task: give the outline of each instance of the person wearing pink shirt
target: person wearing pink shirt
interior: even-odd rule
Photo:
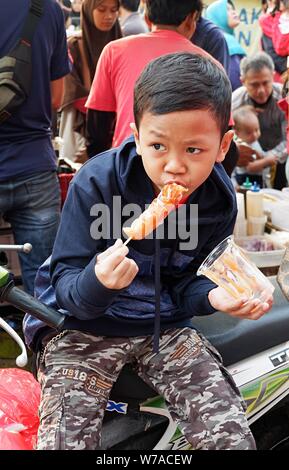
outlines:
[[[210,57],[205,51],[191,43],[190,39],[195,31],[196,22],[202,11],[202,4],[201,0],[147,0],[146,5],[146,18],[152,27],[149,33],[130,36],[111,42],[105,46],[99,59],[91,89],[86,104],[88,109],[87,120],[88,155],[91,157],[111,147],[116,147],[131,134],[130,124],[133,120],[133,92],[134,84],[144,68],[151,60],[165,54],[176,52],[189,52],[196,53]]]

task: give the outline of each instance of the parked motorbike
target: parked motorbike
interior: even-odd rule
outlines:
[[[225,364],[232,375],[247,405],[247,415],[258,449],[289,450],[289,308],[288,303],[278,286],[275,278],[270,278],[275,286],[274,304],[270,312],[257,321],[240,320],[218,312],[210,316],[194,318],[197,329],[203,333],[221,353]],[[193,450],[187,441],[172,418],[166,406],[165,400],[139,378],[133,371],[131,367],[126,365],[112,391],[105,415],[102,434],[102,449],[107,450]],[[0,301],[7,301],[19,309],[29,313],[44,321],[53,328],[61,330],[65,317],[14,286],[13,279],[7,271],[0,267]]]

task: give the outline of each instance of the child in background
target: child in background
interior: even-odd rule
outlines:
[[[237,146],[244,145],[249,146],[256,151],[255,157],[255,161],[251,162],[245,167],[236,166],[234,175],[238,185],[242,185],[248,176],[251,181],[255,181],[262,187],[270,187],[270,168],[274,167],[278,159],[271,151],[265,152],[258,141],[261,134],[257,113],[254,107],[249,105],[245,105],[237,109],[233,112],[234,127]]]

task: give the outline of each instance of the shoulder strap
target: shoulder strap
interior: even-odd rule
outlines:
[[[43,0],[32,0],[31,3],[30,9],[25,21],[21,34],[21,41],[23,41],[29,44],[30,45],[32,41],[33,35],[37,25],[38,21],[41,16],[43,12]]]

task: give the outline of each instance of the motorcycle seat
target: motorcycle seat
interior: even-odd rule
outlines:
[[[199,317],[194,317],[193,322],[196,329],[205,335],[221,354],[225,365],[228,366],[277,345],[289,340],[289,303],[281,291],[278,285],[275,277],[269,278],[275,288],[274,295],[274,301],[272,309],[262,317],[256,321],[250,320],[240,320],[223,313],[219,312],[209,316]]]
[[[274,296],[274,301],[272,309],[257,321],[249,320],[240,320],[224,313],[220,312],[216,312],[215,314],[202,317],[194,317],[193,322],[196,329],[204,334],[214,346],[218,349],[222,356],[225,365],[228,366],[236,363],[246,358],[289,340],[289,303],[281,291],[276,281],[276,278],[269,278],[275,287]],[[112,391],[112,399],[128,402],[134,407],[142,400],[155,396],[156,392],[146,384],[136,374],[132,369],[131,365],[127,364],[123,369]]]

